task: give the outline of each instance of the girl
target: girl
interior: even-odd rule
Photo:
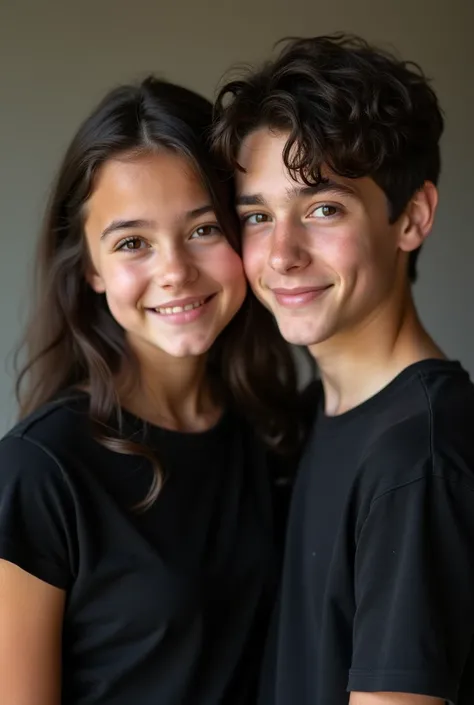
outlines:
[[[125,86],[110,93],[80,128],[65,157],[51,199],[40,246],[38,292],[26,340],[27,360],[18,382],[22,421],[0,442],[0,702],[5,705],[157,705],[209,705],[251,703],[275,572],[272,538],[271,484],[263,445],[256,434],[275,447],[291,446],[298,434],[291,408],[296,398],[293,363],[270,318],[247,293],[239,254],[237,225],[232,214],[232,180],[211,157],[207,145],[212,108],[205,99],[181,87],[150,78],[137,86]]]

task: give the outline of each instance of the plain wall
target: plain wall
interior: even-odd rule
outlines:
[[[152,72],[213,96],[216,85],[225,70],[237,62],[255,62],[268,55],[274,42],[283,36],[306,36],[344,30],[358,33],[420,63],[433,80],[446,114],[447,127],[443,141],[443,170],[440,206],[435,229],[420,258],[420,279],[415,290],[422,319],[449,356],[459,359],[474,375],[474,341],[472,303],[474,299],[474,244],[471,209],[474,199],[472,120],[474,111],[473,67],[474,63],[474,2],[470,0],[334,0],[325,3],[319,0],[214,0],[205,4],[196,0],[154,2],[143,0],[84,0],[72,3],[62,0],[1,0],[0,11],[0,431],[5,430],[15,415],[11,357],[30,299],[29,282],[32,270],[34,246],[50,182],[63,152],[76,127],[106,90],[117,84]]]

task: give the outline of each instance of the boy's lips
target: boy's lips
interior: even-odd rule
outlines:
[[[278,303],[284,307],[293,308],[301,307],[313,302],[331,288],[332,284],[328,285],[308,287],[283,288],[279,287],[270,289]]]

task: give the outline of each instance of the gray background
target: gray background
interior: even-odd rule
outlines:
[[[470,0],[249,0],[177,1],[115,0],[49,1],[0,0],[0,431],[4,431],[15,415],[11,358],[30,301],[28,285],[32,269],[34,246],[48,189],[57,164],[76,126],[106,90],[118,83],[140,77],[151,71],[212,96],[223,71],[236,62],[256,62],[269,53],[275,40],[283,36],[320,34],[341,30],[355,31],[420,63],[433,80],[448,119],[443,145],[444,158],[440,208],[435,230],[422,255],[416,296],[423,320],[448,354],[458,359],[474,374],[474,326],[470,303],[474,300],[472,210],[474,199],[472,120],[474,111],[473,69],[474,61],[474,2]]]

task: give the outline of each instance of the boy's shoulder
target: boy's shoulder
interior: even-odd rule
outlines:
[[[368,439],[363,459],[364,470],[380,475],[380,469],[384,468],[382,485],[389,490],[390,485],[398,486],[429,476],[437,476],[464,481],[474,488],[474,387],[467,373],[458,362],[441,361],[429,361],[413,366],[413,374],[407,375],[405,381],[396,394],[366,422],[372,424],[367,430]]]
[[[340,416],[325,417],[322,411],[322,389],[315,384],[309,395],[312,408],[318,410],[313,427],[304,462],[320,474],[331,468],[331,477],[336,466],[338,482],[344,477],[351,487],[368,501],[390,490],[435,474],[462,480],[474,488],[474,387],[467,373],[459,363],[445,360],[427,360],[415,364],[406,369],[380,392],[359,406]]]

